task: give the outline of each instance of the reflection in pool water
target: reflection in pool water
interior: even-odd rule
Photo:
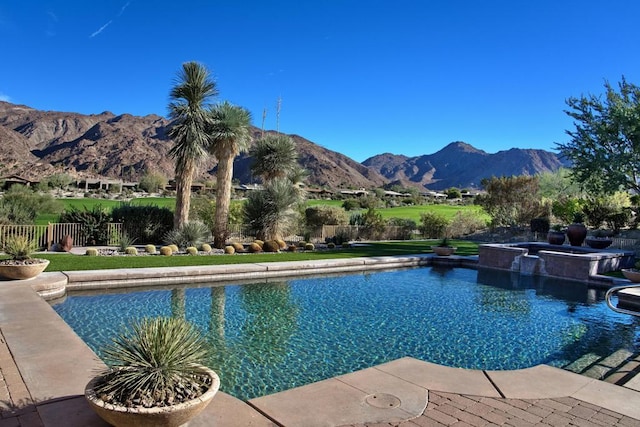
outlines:
[[[242,285],[181,287],[168,290],[154,290],[86,296],[72,295],[53,307],[95,352],[125,324],[138,317],[164,315],[183,316],[198,325],[211,344],[213,355],[209,365],[221,375],[222,390],[242,399],[248,399],[365,368],[406,356],[450,366],[491,370],[524,368],[542,363],[562,367],[581,358],[586,362],[608,355],[621,348],[633,350],[637,344],[639,329],[637,319],[608,310],[599,295],[580,284],[483,270],[445,269],[433,267],[335,277],[328,276]]]

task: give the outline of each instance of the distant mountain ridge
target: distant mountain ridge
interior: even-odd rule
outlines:
[[[522,149],[514,148],[492,154],[487,153],[459,140],[451,143],[434,154],[411,157],[386,153],[366,159],[362,164],[377,171],[390,181],[406,186],[418,186],[435,190],[441,190],[453,187],[462,188],[480,188],[482,179],[494,176],[531,175],[547,172],[552,172],[569,165],[556,154],[545,150],[535,149]]]
[[[129,114],[115,115],[109,112],[87,115],[75,113],[44,111],[0,101],[0,176],[18,175],[28,179],[37,179],[62,172],[78,177],[105,177],[135,182],[147,171],[160,172],[169,179],[174,177],[174,161],[167,155],[173,143],[165,134],[170,121],[158,115],[134,116]],[[322,147],[298,135],[290,135],[296,143],[299,155],[299,163],[309,171],[308,185],[329,188],[375,188],[391,183],[437,190],[454,186],[462,188],[477,187],[483,177],[494,175],[531,174],[555,170],[563,165],[555,154],[547,151],[514,149],[490,154],[461,142],[452,143],[434,154],[414,157],[389,154],[380,154],[359,163],[342,154]],[[243,184],[255,182],[250,170],[251,159],[246,153],[236,159],[234,165],[234,178]],[[216,159],[211,157],[202,162],[196,180],[215,180]],[[261,137],[263,131],[253,128],[253,142]]]

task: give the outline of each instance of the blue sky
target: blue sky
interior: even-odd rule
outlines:
[[[92,114],[102,112],[167,115],[168,93],[183,62],[194,60],[205,64],[216,78],[221,99],[250,109],[256,126],[261,127],[263,110],[267,108],[266,129],[276,129],[276,104],[281,97],[280,131],[296,134],[359,161],[386,152],[411,156],[434,153],[452,141],[461,140],[490,153],[515,147],[553,149],[554,143],[567,141],[564,131],[573,125],[564,112],[566,97],[603,93],[604,80],[617,83],[623,74],[630,83],[640,84],[640,33],[637,29],[640,4],[638,0],[438,1],[425,0],[203,1],[8,0],[0,3],[0,33],[4,62],[0,68],[0,99],[40,109]]]

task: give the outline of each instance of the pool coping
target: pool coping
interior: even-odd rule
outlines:
[[[153,285],[197,282],[212,280],[223,281],[353,271],[364,271],[432,264],[441,262],[455,266],[473,266],[476,260],[472,257],[436,257],[430,255],[356,259],[153,269],[134,269],[44,273],[36,279],[0,282],[0,369],[10,402],[16,403],[16,407],[2,413],[1,419],[13,417],[23,426],[78,426],[105,425],[89,408],[83,397],[84,386],[102,363],[95,355],[39,294],[49,297],[57,295],[61,286],[66,290],[106,288],[110,279],[118,287],[132,287],[142,280],[153,279]],[[311,425],[333,425],[385,422],[418,417],[428,403],[428,391],[435,391],[509,398],[541,398],[570,396],[640,420],[640,393],[632,389],[613,385],[544,365],[517,371],[477,371],[446,367],[409,358],[404,358],[360,371],[244,402],[220,392],[209,407],[189,425],[198,427],[212,424],[226,426]],[[391,408],[394,412],[369,404],[372,394],[390,398],[399,396],[400,404]],[[0,406],[3,397],[0,389]]]

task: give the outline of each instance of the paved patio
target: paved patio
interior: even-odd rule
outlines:
[[[519,426],[540,425],[563,426],[640,426],[640,379],[634,379],[621,387],[544,365],[517,371],[482,371],[451,368],[409,358],[403,358],[375,367],[244,402],[220,392],[209,407],[190,423],[190,427],[211,426],[438,426],[442,425],[471,426],[500,425]],[[251,278],[300,273],[300,265],[293,262],[246,266],[236,270],[226,266],[191,269],[139,269],[135,271],[47,273],[28,281],[0,281],[0,427],[63,426],[101,426],[105,425],[89,408],[83,398],[84,386],[102,363],[38,293],[52,295],[74,287],[74,283],[89,288],[103,287],[112,280],[122,286],[130,286],[141,280],[157,284],[164,278],[169,283],[197,281],[205,277],[228,281],[234,274]],[[383,257],[377,260],[326,263],[304,267],[330,271],[345,268],[351,271],[429,263],[425,257]]]

